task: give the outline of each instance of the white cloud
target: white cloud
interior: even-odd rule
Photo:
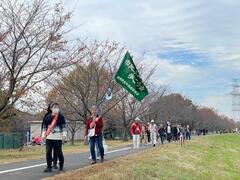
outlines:
[[[185,88],[190,84],[192,84],[197,81],[203,76],[201,71],[191,66],[192,65],[176,64],[172,63],[166,59],[160,59],[156,57],[152,56],[145,56],[144,60],[146,64],[149,64],[149,66],[156,65],[158,67],[155,74],[153,78],[155,83],[159,85],[162,84],[167,84],[180,88],[180,87]]]
[[[223,112],[229,114],[228,110],[223,109],[229,105],[229,100],[223,97],[226,91],[230,91],[230,82],[233,77],[239,77],[240,63],[240,26],[239,22],[240,12],[240,2],[232,0],[214,0],[210,1],[204,0],[197,0],[193,1],[185,0],[170,0],[166,1],[162,0],[154,0],[144,1],[134,0],[130,1],[124,0],[120,1],[108,0],[98,1],[100,0],[86,0],[80,1],[76,0],[66,4],[69,8],[74,10],[73,24],[83,24],[78,30],[73,31],[73,36],[87,37],[91,39],[103,40],[108,39],[115,41],[119,41],[132,51],[140,54],[145,52],[150,63],[154,62],[160,65],[155,76],[157,83],[170,83],[176,89],[190,96],[198,102],[211,105]],[[167,49],[183,49],[195,53],[204,55],[210,65],[206,67],[195,67],[194,63],[190,64],[177,64],[172,62],[167,59],[158,59],[157,54]],[[218,99],[213,97],[218,93]]]
[[[210,107],[213,107],[218,110],[219,113],[229,116],[229,117],[233,118],[232,108],[232,104],[231,97],[230,95],[221,96],[223,95],[213,95],[211,96],[206,97],[199,103],[202,105]]]

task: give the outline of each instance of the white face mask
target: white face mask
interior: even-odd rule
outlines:
[[[59,108],[52,108],[52,114],[56,114],[59,113]]]

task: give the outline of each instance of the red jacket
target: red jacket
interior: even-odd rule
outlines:
[[[141,128],[141,124],[137,123],[133,123],[131,126],[131,134],[134,135],[141,134],[142,132]]]
[[[95,119],[98,121],[95,121],[96,125],[95,130],[95,134],[98,135],[102,133],[103,127],[103,118],[100,116]],[[89,117],[86,121],[85,132],[85,136],[89,135],[88,134],[88,131],[90,128],[91,123],[93,122],[93,118],[91,117]]]

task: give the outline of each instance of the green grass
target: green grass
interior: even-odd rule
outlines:
[[[231,180],[231,179],[238,180],[240,179],[240,134],[226,134],[224,135],[215,135],[203,137],[196,137],[192,140],[188,141],[184,148],[177,143],[168,144],[161,146],[135,154],[120,158],[94,166],[87,167],[77,170],[69,172],[53,178],[58,180],[65,179],[85,179],[89,180],[98,179],[110,180],[119,179],[126,180],[124,179],[151,180],[157,180],[161,179],[166,180],[172,179],[181,180]]]

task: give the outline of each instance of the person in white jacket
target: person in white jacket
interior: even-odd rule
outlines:
[[[156,146],[157,140],[157,136],[158,130],[157,126],[154,122],[154,120],[151,120],[151,122],[149,126],[149,129],[151,138],[151,142],[154,147]]]

